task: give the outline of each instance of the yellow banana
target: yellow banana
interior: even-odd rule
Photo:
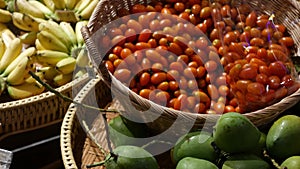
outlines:
[[[72,47],[74,45],[77,45],[77,40],[75,32],[73,28],[70,23],[66,22],[60,22],[59,25],[65,33],[70,40],[70,42],[72,43]]]
[[[0,64],[0,73],[2,73],[7,67],[21,52],[22,48],[22,44],[20,39],[18,38],[16,38],[12,40],[9,46],[7,46],[5,51],[1,59]]]
[[[40,23],[39,27],[39,31],[44,31],[48,32],[53,35],[68,48],[71,48],[72,44],[71,40],[65,32],[60,26],[58,23],[49,20],[48,22]]]
[[[55,10],[55,5],[53,1],[54,0],[42,0],[42,1],[50,10],[54,12]]]
[[[59,72],[63,74],[68,74],[73,72],[75,68],[76,64],[76,59],[72,57],[68,57],[68,58],[63,59],[58,62],[55,67],[57,70]]]
[[[86,6],[83,10],[79,12],[79,18],[82,19],[88,20],[92,14],[99,1],[100,0],[95,0],[91,1],[88,5],[89,6]]]
[[[27,83],[34,83],[37,81],[31,76],[28,77],[24,80],[26,84]],[[42,72],[35,72],[35,76],[36,74],[42,81],[44,78],[44,73]]]
[[[58,62],[63,59],[69,57],[69,54],[68,54],[64,52],[55,51],[51,50],[39,50],[38,52],[37,50],[36,57],[37,61],[40,61],[38,62],[43,63],[55,66],[57,63]]]
[[[75,26],[75,32],[78,44],[79,48],[80,47],[84,44],[84,40],[82,35],[81,33],[81,29],[82,27],[87,25],[88,23],[88,21],[84,20],[82,21],[78,21]]]
[[[23,51],[9,64],[5,70],[5,71],[0,75],[4,77],[9,75],[17,66],[22,60],[33,56],[36,52],[36,49],[34,47],[30,47],[28,48]]]
[[[90,62],[86,48],[82,48],[78,54],[76,60],[76,64],[77,66],[82,68],[88,66],[89,66],[89,62]]]
[[[2,30],[1,35],[1,36],[6,47],[10,45],[12,41],[12,40],[16,38],[16,36],[11,30],[7,28],[7,29]]]
[[[34,45],[37,37],[37,32],[33,31],[29,32],[27,32],[19,36],[20,40],[21,38],[22,43],[30,45]]]
[[[42,46],[49,50],[51,50],[63,52],[67,53],[69,52],[69,48],[55,36],[47,31],[40,31],[37,35],[37,39],[38,39]]]
[[[0,36],[0,61],[6,49],[6,47],[2,38]]]
[[[37,33],[39,26],[39,22],[37,21],[32,17],[31,16],[24,13],[17,12],[13,12],[12,17],[13,24],[18,28],[25,31],[36,31]]]
[[[37,40],[36,38],[35,42],[35,46],[37,50],[45,50],[47,49],[43,46],[41,44],[38,38]]]
[[[1,23],[0,24],[0,36],[2,32],[2,31],[6,29],[8,29],[6,25],[7,24]]]
[[[1,77],[0,78],[0,97],[1,95],[6,88],[6,84],[5,80]]]
[[[87,73],[86,69],[82,68],[80,69],[72,74],[74,74],[74,79],[76,79],[83,76],[86,72]]]
[[[3,23],[7,23],[11,21],[12,19],[12,15],[8,10],[0,9],[0,22]]]
[[[28,61],[30,60],[28,59],[30,58],[26,57],[20,61],[17,65],[8,75],[6,80],[8,84],[13,85],[19,85],[23,83],[25,79],[23,78],[25,78],[25,74],[29,72],[26,70]]]
[[[24,13],[30,15],[34,17],[41,18],[45,18],[45,16],[42,10],[38,8],[37,8],[29,3],[27,0],[15,0],[15,4],[17,9],[18,9],[19,12]]]
[[[42,72],[44,74],[44,78],[48,81],[52,81],[54,78],[58,73],[56,69],[54,68],[56,67],[48,66],[46,67],[42,67],[37,69],[37,72]]]
[[[77,0],[65,0],[66,8],[70,10],[72,10],[75,6],[77,4]]]
[[[66,5],[64,0],[53,0],[54,5],[55,3],[55,8],[58,9],[65,9]]]
[[[2,9],[6,7],[6,1],[4,0],[0,0],[0,8]]]
[[[36,8],[41,9],[39,10],[43,11],[44,14],[46,18],[50,19],[54,19],[57,20],[57,18],[52,10],[46,6],[46,5],[39,1],[35,0],[29,0],[28,3],[29,3]]]
[[[17,100],[20,99],[22,99],[37,95],[42,93],[45,89],[41,84],[36,81],[33,83],[26,83],[26,82],[20,85],[14,86],[7,86],[7,90],[10,97]]]
[[[89,5],[91,1],[94,1],[92,0],[79,0],[77,4],[75,5],[74,10],[76,13],[79,13],[83,10]]]
[[[53,82],[55,86],[61,86],[66,84],[71,81],[72,81],[73,77],[73,73],[69,73],[71,74],[60,74],[56,75],[53,79]]]

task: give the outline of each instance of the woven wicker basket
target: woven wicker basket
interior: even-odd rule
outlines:
[[[93,164],[94,162],[98,162],[104,159],[104,154],[99,147],[101,147],[105,150],[108,150],[108,144],[106,138],[106,133],[104,129],[104,125],[102,117],[99,112],[81,107],[77,106],[72,103],[69,108],[64,118],[61,128],[61,138],[60,140],[62,157],[65,168],[71,169],[82,168],[89,164]],[[77,95],[74,100],[88,105],[92,105],[97,107],[104,108],[110,105],[112,101],[111,96],[107,87],[104,83],[103,80],[98,77],[98,78],[90,80],[83,89]],[[93,119],[88,127],[82,123],[87,119],[87,115],[89,119]],[[96,129],[96,133],[89,133],[92,129]],[[94,102],[96,98],[98,102],[96,106]],[[101,168],[100,166],[95,168]]]
[[[214,125],[220,115],[200,114],[195,114],[178,111],[161,106],[141,97],[125,86],[112,75],[105,67],[101,61],[102,55],[101,57],[96,47],[97,46],[91,37],[98,30],[104,25],[118,18],[118,11],[122,9],[129,9],[132,5],[140,3],[141,4],[146,4],[152,1],[140,0],[103,0],[99,2],[92,15],[87,26],[81,29],[91,57],[95,63],[102,63],[99,65],[94,65],[102,75],[106,84],[110,87],[112,93],[122,101],[122,105],[131,112],[135,112],[127,115],[147,121],[150,118],[154,118],[150,115],[159,116],[156,120],[148,123],[149,126],[160,131],[164,131],[172,125],[177,118],[182,118],[186,120],[188,124],[193,123],[195,127],[203,127],[203,125],[210,126]],[[260,0],[248,1],[248,3],[253,9],[270,15],[270,14],[274,12],[278,21],[286,26],[290,34],[293,38],[298,49],[300,46],[300,27],[298,23],[299,22],[294,20],[300,16],[300,10],[295,7],[296,1],[274,0],[270,1]],[[300,88],[299,90],[271,106],[252,112],[244,114],[246,116],[257,126],[263,125],[268,123],[278,116],[280,113],[296,104],[300,99]],[[137,110],[142,110],[138,111],[131,110],[133,106]]]
[[[23,99],[14,101],[5,102],[0,104],[0,141],[11,135],[33,130],[60,123],[63,119],[66,112],[70,104],[70,102],[65,101],[51,92],[45,92],[38,95]],[[72,95],[76,95],[77,91],[88,81],[90,77],[86,74],[81,77],[74,80],[62,86],[55,89],[67,96],[72,97]]]

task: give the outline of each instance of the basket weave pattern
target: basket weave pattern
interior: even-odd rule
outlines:
[[[106,133],[103,119],[99,112],[76,105],[72,103],[69,108],[64,118],[61,129],[61,138],[60,142],[61,146],[61,150],[64,166],[69,169],[85,168],[86,165],[95,163],[100,161],[104,159],[104,153],[98,148],[101,147],[106,151],[108,150],[108,143],[106,137],[107,137]],[[74,99],[79,102],[96,107],[102,108],[106,108],[112,104],[111,93],[107,92],[109,90],[102,90],[107,88],[102,79],[98,77],[98,78],[92,80],[87,83]],[[96,98],[97,102],[96,106],[94,102]],[[104,167],[95,167],[100,169]],[[98,146],[96,143],[102,144]]]
[[[19,100],[2,103],[0,103],[0,141],[5,138],[11,135],[27,131],[33,130],[54,124],[60,123],[63,119],[66,112],[70,104],[54,94],[50,92],[44,92],[42,94]],[[56,90],[69,97],[72,97],[72,95],[76,95],[76,92],[82,88],[89,78],[86,73],[84,76],[74,80],[58,88]]]

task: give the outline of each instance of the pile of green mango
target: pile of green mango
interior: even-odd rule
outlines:
[[[293,115],[285,115],[276,120],[265,133],[261,131],[247,118],[243,115],[235,112],[231,112],[223,115],[219,118],[212,133],[198,132],[189,133],[181,138],[171,152],[172,158],[176,164],[176,169],[258,169],[300,169],[300,117]],[[203,139],[205,137],[208,139]]]
[[[168,153],[170,157],[171,169],[300,169],[300,117],[293,115],[285,115],[275,120],[266,131],[262,131],[253,124],[250,120],[240,113],[230,112],[221,116],[216,123],[211,132],[202,130],[197,131],[193,131],[182,136],[175,143],[173,148]],[[160,166],[159,160],[143,147],[132,138],[144,138],[149,137],[146,124],[133,122],[119,115],[108,123],[108,131],[110,139],[115,148],[108,156],[103,164],[108,169],[170,169],[165,167]]]

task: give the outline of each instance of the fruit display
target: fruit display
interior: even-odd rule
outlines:
[[[220,114],[224,112],[235,112],[246,113],[261,109],[271,105],[290,95],[299,89],[299,78],[290,57],[295,50],[295,44],[286,27],[277,20],[275,14],[267,15],[254,10],[246,3],[239,4],[229,1],[216,1],[211,3],[205,0],[198,0],[152,2],[147,5],[138,4],[134,5],[128,10],[120,10],[120,18],[106,25],[103,34],[97,37],[101,43],[98,47],[104,57],[107,69],[113,76],[138,95],[160,105],[173,109],[188,112],[206,114]]]
[[[107,168],[116,169],[121,169],[130,168],[135,169],[147,167],[152,169],[160,168],[173,169],[192,169],[196,168],[215,169],[252,169],[256,168],[265,169],[297,169],[299,166],[299,160],[300,150],[297,148],[300,144],[298,136],[300,128],[297,122],[300,118],[299,116],[287,114],[278,118],[267,128],[258,128],[248,119],[240,113],[232,112],[228,112],[220,117],[211,131],[201,129],[192,131],[186,134],[181,136],[167,152],[167,156],[155,155],[151,153],[152,148],[148,148],[149,142],[142,145],[133,144],[132,140],[139,138],[141,134],[146,137],[145,132],[140,131],[129,134],[132,131],[136,131],[141,124],[129,120],[122,116],[117,116],[113,118],[114,122],[108,122],[109,127],[113,127],[108,130],[111,133],[114,129],[114,135],[110,136],[110,140],[114,147],[111,153],[107,153],[105,159],[99,163],[89,165],[90,168],[101,165],[103,165]],[[123,138],[121,146],[113,144],[119,142],[118,138]],[[252,130],[249,136],[246,129]],[[156,143],[160,144],[159,140],[151,140]],[[131,128],[131,130],[125,129],[126,127]],[[117,125],[115,121],[119,121]]]
[[[80,29],[88,23],[88,20],[97,4],[99,0],[68,0],[64,1],[58,0],[46,0],[42,1],[32,0],[0,0],[0,90],[0,95],[4,97],[9,96],[12,100],[16,100],[26,98],[40,94],[46,90],[44,86],[37,82],[29,73],[29,71],[33,72],[42,80],[49,84],[54,88],[62,86],[76,78],[82,76],[86,71],[85,67],[89,65],[88,53]]]

